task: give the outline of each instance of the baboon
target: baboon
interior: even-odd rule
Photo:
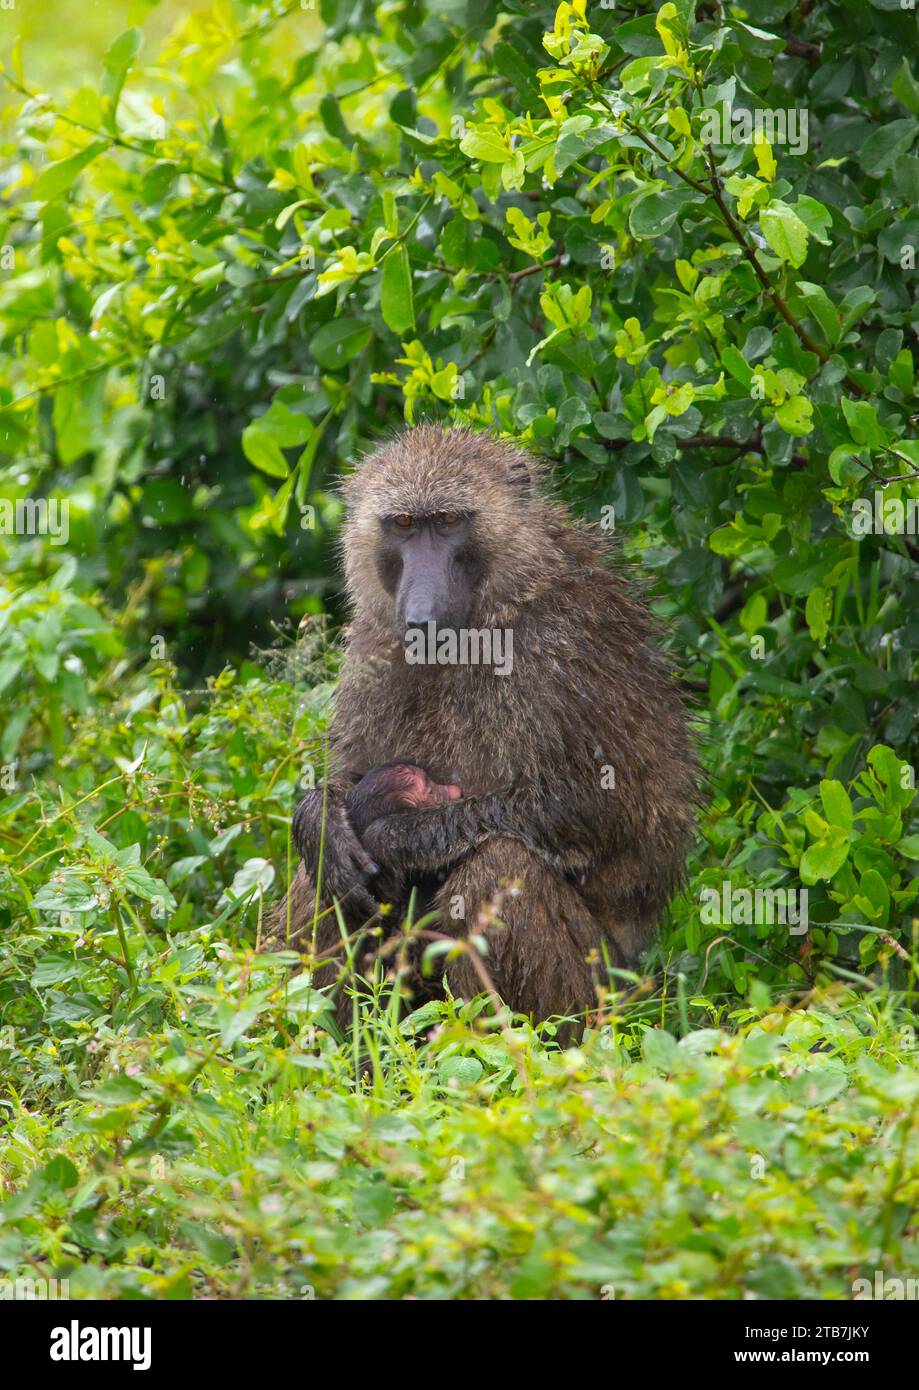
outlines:
[[[419,807],[436,805],[461,798],[463,792],[457,784],[439,784],[432,781],[426,769],[400,760],[396,760],[370,771],[346,796],[346,808],[349,821],[358,838],[362,838],[372,823],[381,816]]]
[[[645,601],[612,562],[610,539],[591,526],[576,522],[541,489],[537,465],[522,449],[480,433],[425,424],[406,431],[358,464],[345,482],[344,568],[353,615],[329,733],[330,769],[325,786],[311,790],[296,810],[292,832],[303,861],[272,928],[279,943],[311,947],[322,963],[316,983],[337,979],[341,933],[331,902],[336,898],[349,934],[358,931],[378,909],[372,886],[380,871],[412,884],[436,882],[433,900],[444,934],[484,933],[489,949],[483,965],[505,1003],[537,1021],[595,1010],[610,967],[633,968],[649,942],[681,873],[692,829],[699,776],[683,702]],[[461,785],[462,798],[377,818],[359,835],[348,819],[348,795],[359,780],[400,753],[407,749],[438,783]],[[473,658],[407,661],[406,634],[417,630],[475,637]],[[469,998],[483,987],[468,953],[459,953],[444,966],[452,995]],[[491,634],[503,634],[514,658],[502,666],[482,664]],[[511,883],[515,891],[503,893],[500,921],[489,922],[488,905]],[[314,896],[321,838],[323,848],[318,909]]]

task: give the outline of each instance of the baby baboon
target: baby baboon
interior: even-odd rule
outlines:
[[[296,810],[293,835],[303,861],[274,925],[279,942],[311,946],[323,962],[335,962],[342,935],[330,902],[337,898],[348,932],[357,932],[377,908],[372,886],[381,869],[408,884],[435,878],[441,930],[459,935],[482,930],[476,915],[512,880],[520,890],[503,898],[502,921],[488,926],[486,968],[505,1002],[538,1020],[591,1010],[608,978],[607,967],[634,967],[681,875],[697,796],[697,767],[681,698],[643,600],[611,564],[609,541],[539,493],[534,462],[520,449],[471,432],[424,425],[407,431],[359,464],[346,482],[345,571],[354,613],[330,731],[331,775]],[[460,784],[463,797],[377,818],[360,835],[348,817],[348,795],[367,773],[390,760],[407,748],[436,782]],[[469,997],[482,987],[468,956],[460,955],[445,968],[453,995]],[[422,662],[406,639],[419,629],[432,635]],[[313,898],[318,870],[321,874],[319,911]]]
[[[382,816],[424,806],[433,806],[462,798],[461,788],[455,784],[440,784],[433,782],[425,769],[402,761],[394,761],[368,772],[346,797],[347,815],[353,830],[361,839],[374,820]]]
[[[363,840],[374,821],[381,817],[427,806],[433,806],[461,798],[461,788],[455,784],[439,784],[432,781],[426,770],[416,765],[395,761],[368,772],[347,795],[345,801],[347,819],[359,840]],[[405,912],[412,885],[402,877],[387,873],[384,868],[369,884],[377,901],[394,904]]]

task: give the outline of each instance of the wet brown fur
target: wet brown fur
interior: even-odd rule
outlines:
[[[476,929],[476,913],[513,879],[521,892],[503,897],[501,923],[487,928],[490,951],[484,963],[505,1002],[537,1020],[596,1008],[605,955],[614,966],[635,967],[679,881],[692,829],[698,774],[683,703],[668,664],[655,645],[655,627],[643,598],[611,563],[610,542],[595,529],[571,520],[563,506],[541,494],[533,462],[522,450],[480,434],[425,425],[405,432],[362,462],[343,486],[348,511],[343,540],[346,579],[354,613],[329,736],[334,766],[327,785],[327,834],[333,833],[348,789],[373,767],[404,756],[426,768],[437,782],[459,782],[464,800],[388,819],[402,824],[369,851],[410,875],[440,874],[438,930],[460,935]],[[415,666],[407,665],[390,595],[382,586],[376,567],[380,515],[474,511],[475,538],[488,564],[468,626],[513,629],[513,673],[502,677],[487,666]],[[340,930],[334,912],[325,913],[314,932],[314,881],[302,863],[271,928],[276,944],[311,945],[325,962],[316,983],[334,980],[340,972]],[[452,993],[468,998],[482,987],[466,958],[445,967]],[[367,910],[349,915],[347,899],[342,907],[349,932],[360,928]],[[452,920],[449,909],[459,898],[465,905],[464,921]],[[615,788],[603,788],[603,767],[615,769]]]

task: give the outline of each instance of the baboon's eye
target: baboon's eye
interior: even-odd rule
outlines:
[[[393,518],[395,524],[399,527],[405,529],[410,528],[414,522],[413,516],[406,514],[399,514]]]
[[[458,514],[451,512],[440,512],[435,515],[435,521],[438,526],[451,526],[455,525],[459,522],[460,518]]]

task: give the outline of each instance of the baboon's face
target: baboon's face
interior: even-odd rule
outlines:
[[[395,622],[400,632],[434,623],[439,628],[457,629],[468,626],[477,586],[483,575],[483,558],[476,543],[474,514],[443,510],[424,514],[398,513],[381,517],[378,556],[378,571],[381,583],[392,599]]]
[[[401,643],[408,628],[433,622],[440,629],[504,627],[554,581],[554,547],[535,488],[535,474],[528,458],[515,448],[469,432],[423,425],[407,430],[357,466],[343,486],[348,515],[343,533],[343,557],[349,593],[356,614]]]

